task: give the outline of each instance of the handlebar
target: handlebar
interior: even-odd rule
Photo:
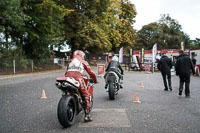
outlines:
[[[92,78],[91,79],[88,75],[84,75],[82,76],[88,79],[90,83],[92,83],[96,84]],[[97,81],[97,83],[98,83],[98,82]]]

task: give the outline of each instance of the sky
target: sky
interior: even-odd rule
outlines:
[[[193,39],[200,38],[200,0],[130,0],[132,4],[135,4],[135,6],[137,13],[135,20],[136,20],[136,23],[133,25],[135,29],[140,30],[144,24],[145,25],[146,25],[150,23],[158,21],[161,17],[161,14],[169,14],[169,15],[172,19],[176,19],[181,26],[182,26],[183,32],[187,33],[190,37],[190,39]]]

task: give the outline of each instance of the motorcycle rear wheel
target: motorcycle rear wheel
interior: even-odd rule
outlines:
[[[75,101],[73,97],[72,96],[64,95],[63,95],[59,102],[57,109],[57,113],[58,119],[60,123],[63,127],[68,127],[72,126],[75,122],[75,120],[77,112]]]
[[[109,89],[108,87],[109,91],[108,90],[110,100],[114,100],[115,98],[115,90],[113,82],[110,82],[109,85]]]

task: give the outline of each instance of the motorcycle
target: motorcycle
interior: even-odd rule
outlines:
[[[107,84],[108,84],[106,89],[107,89],[109,96],[110,100],[114,100],[116,95],[117,95],[121,85],[119,76],[117,75],[115,71],[109,71],[106,76],[105,80]]]
[[[72,126],[75,122],[76,116],[77,115],[84,109],[85,112],[86,108],[86,102],[84,98],[82,97],[81,96],[79,91],[78,88],[80,85],[78,81],[77,81],[72,77],[59,77],[57,78],[56,79],[56,84],[55,82],[56,87],[62,91],[63,93],[61,98],[58,104],[57,111],[57,116],[60,124],[64,127],[68,127]],[[89,112],[90,111],[92,110],[93,102],[93,95],[94,81],[86,76],[83,76],[84,80],[86,84],[89,95],[90,108]]]

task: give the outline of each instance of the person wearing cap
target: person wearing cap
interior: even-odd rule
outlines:
[[[168,88],[171,92],[172,91],[171,78],[171,72],[172,64],[172,60],[166,56],[166,53],[163,53],[163,54],[157,65],[158,68],[162,75],[163,78],[164,88],[165,86],[164,90],[167,91],[168,91]],[[168,86],[167,83],[167,78],[168,80]]]
[[[175,68],[176,71],[176,75],[179,76],[180,81],[179,88],[179,94],[181,97],[183,89],[184,82],[185,84],[185,95],[186,97],[190,97],[190,91],[189,87],[190,81],[190,75],[191,69],[194,76],[195,72],[192,61],[191,60],[188,55],[185,54],[183,50],[180,50],[179,53],[180,55],[178,57]]]

